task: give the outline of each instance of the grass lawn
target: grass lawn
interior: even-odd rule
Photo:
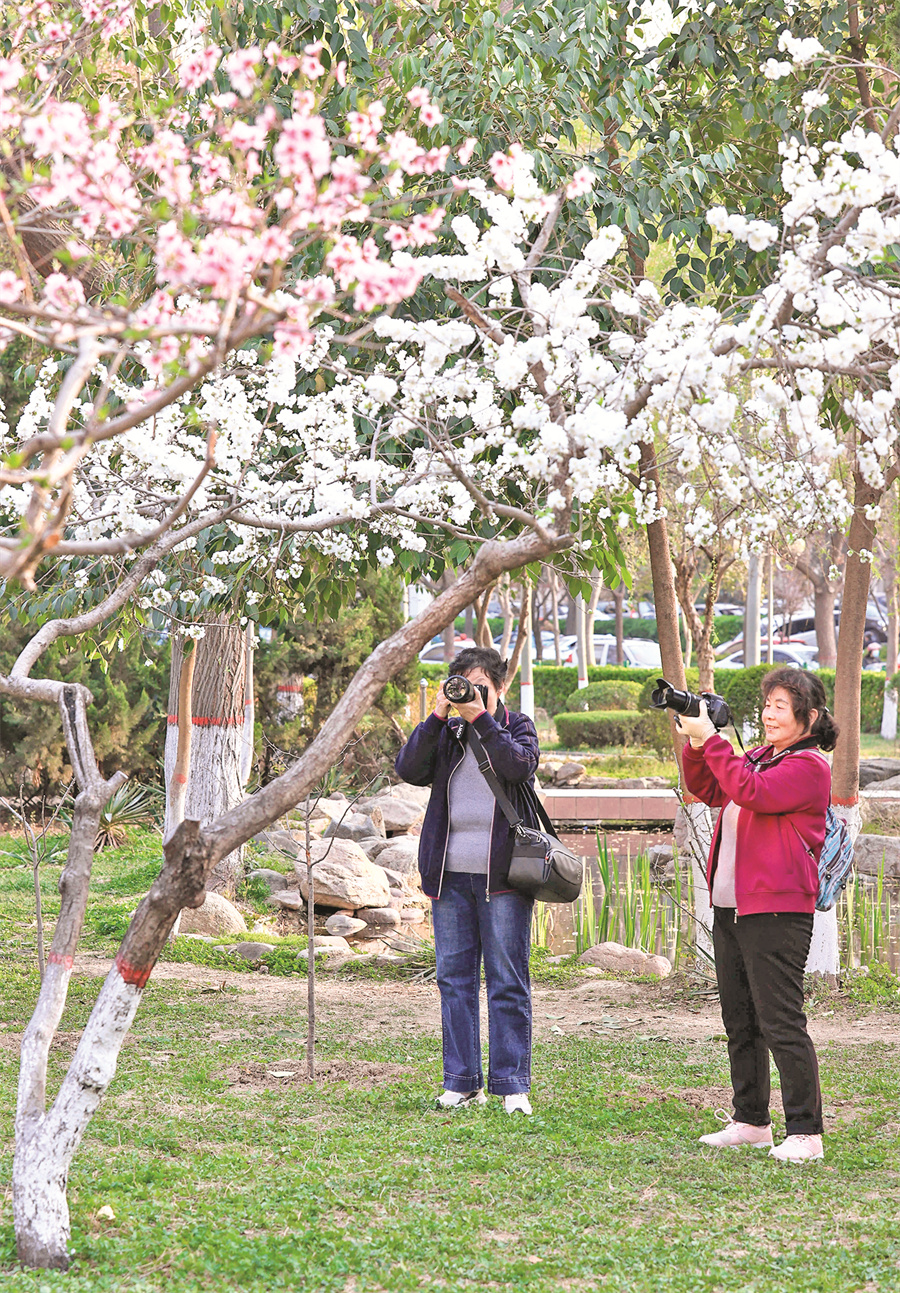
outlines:
[[[338,1011],[322,1012],[319,1061],[353,1060],[352,1081],[304,1081],[275,1076],[301,1061],[306,1024],[302,992],[277,994],[282,980],[241,977],[266,988],[265,999],[233,986],[211,992],[199,972],[192,981],[151,980],[110,1092],[86,1134],[69,1177],[74,1261],[69,1274],[21,1272],[16,1265],[9,1190],[0,1195],[0,1285],[5,1293],[232,1290],[361,1293],[365,1290],[616,1290],[622,1293],[887,1293],[900,1287],[900,1071],[895,1044],[854,1039],[820,1049],[829,1128],[826,1163],[798,1168],[777,1165],[754,1151],[718,1153],[698,1147],[696,1137],[714,1126],[709,1103],[728,1080],[725,1048],[712,1032],[688,1041],[658,1035],[549,1036],[535,1045],[534,1118],[508,1118],[496,1104],[451,1115],[431,1109],[440,1073],[437,1030],[414,1032],[387,1018],[367,1041]],[[8,1187],[17,1062],[14,1038],[29,1016],[38,985],[29,945],[27,874],[8,859],[0,874],[3,947],[0,980],[0,1115],[3,1131],[2,1181]],[[88,939],[98,951],[112,948],[95,912],[129,910],[148,881],[149,836],[132,848],[101,855]],[[49,1068],[54,1091],[101,981],[76,976]],[[375,1085],[358,1073],[362,1061],[381,1066]],[[256,1084],[233,1081],[239,1068],[258,1074]],[[58,868],[46,875],[49,909]],[[114,1209],[114,1221],[96,1219],[104,1204]]]

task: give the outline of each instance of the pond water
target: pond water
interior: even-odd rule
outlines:
[[[694,953],[693,897],[690,870],[684,866],[664,877],[650,870],[646,853],[654,844],[672,845],[671,831],[612,831],[599,837],[594,831],[562,834],[563,843],[587,860],[585,891],[577,904],[540,904],[535,913],[534,939],[555,954],[570,953],[600,941],[610,940],[668,956],[675,964]],[[858,876],[839,900],[838,911],[842,968],[860,965],[875,960],[886,964],[895,972],[900,971],[900,886],[896,881],[880,883],[876,877]]]

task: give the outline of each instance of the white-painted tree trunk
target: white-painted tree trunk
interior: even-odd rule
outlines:
[[[13,1208],[19,1258],[28,1266],[67,1269],[70,1225],[66,1191],[69,1167],[85,1130],[115,1074],[119,1052],[141,999],[142,991],[132,983],[126,982],[116,964],[108,975],[52,1108],[25,1125],[25,1119],[17,1119],[17,1148],[13,1173]]]
[[[713,820],[709,808],[697,800],[679,806],[675,835],[682,851],[690,859],[693,887],[696,944],[699,950],[712,957],[713,953],[712,934],[713,915],[706,875],[707,862],[713,834]]]
[[[881,735],[883,739],[895,742],[897,738],[898,700],[898,694],[896,688],[886,686],[884,691],[883,710],[881,726]]]
[[[235,623],[206,623],[204,637],[197,642],[193,686],[191,760],[183,817],[205,825],[239,805],[244,799],[242,772],[243,731],[245,722],[245,632]],[[168,724],[165,748],[165,784],[170,785],[177,747],[178,723],[178,679],[180,671],[181,640],[173,640]],[[209,878],[208,887],[231,896],[243,873],[242,849],[237,849],[219,862]],[[167,839],[177,825],[168,802],[163,836]]]
[[[253,625],[248,623],[245,631],[244,654],[244,718],[242,737],[240,777],[242,789],[246,787],[252,774],[254,753],[255,719],[254,668],[253,669],[255,643]]]

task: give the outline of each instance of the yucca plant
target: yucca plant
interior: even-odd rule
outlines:
[[[113,794],[101,813],[95,847],[98,851],[107,847],[118,847],[127,841],[127,829],[157,821],[160,802],[160,792],[153,788],[136,784],[132,786],[124,786]]]

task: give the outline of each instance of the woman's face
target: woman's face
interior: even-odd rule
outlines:
[[[767,740],[779,753],[805,736],[818,717],[818,711],[814,709],[810,711],[809,726],[805,726],[794,714],[792,706],[792,698],[789,692],[781,687],[773,687],[766,699],[762,713],[762,720]]]
[[[481,667],[467,672],[463,676],[469,679],[473,684],[486,686],[488,690],[488,696],[486,707],[489,714],[493,715],[500,699],[500,695],[486,672]]]

